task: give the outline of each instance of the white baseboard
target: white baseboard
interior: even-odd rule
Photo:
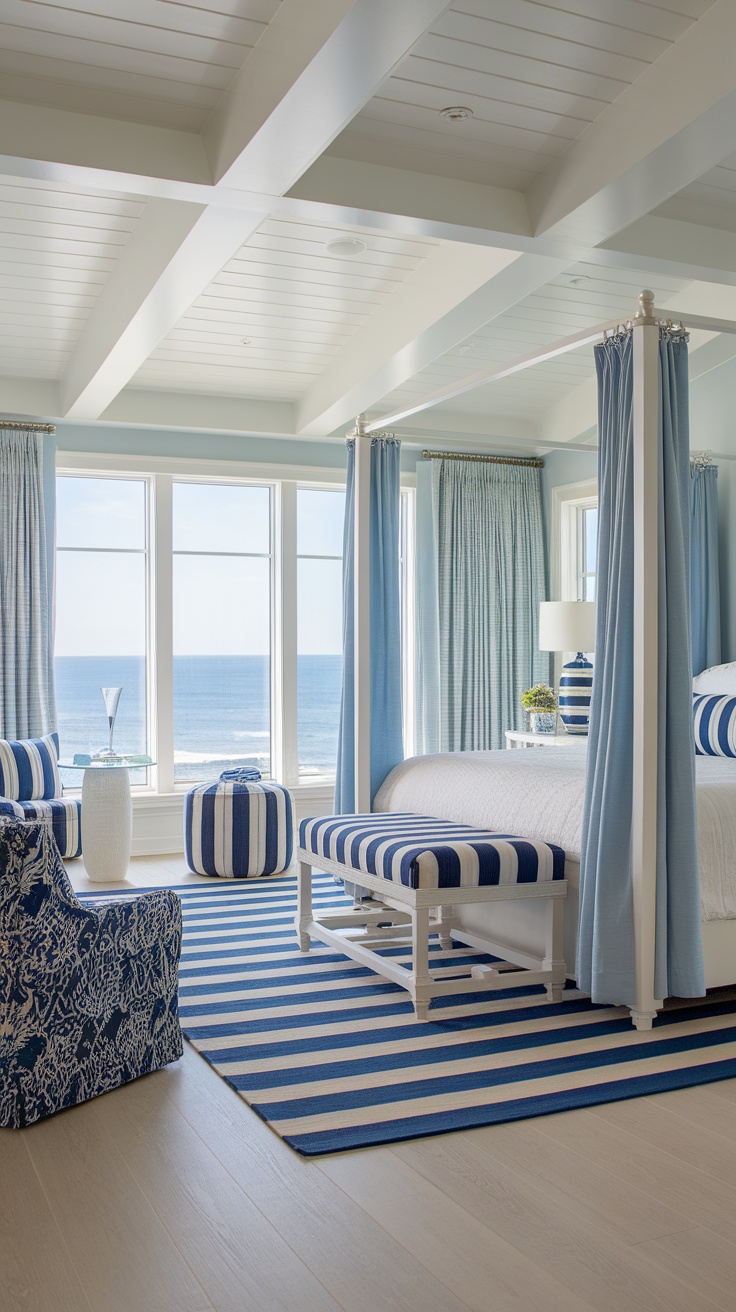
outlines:
[[[180,854],[184,851],[183,824],[184,793],[133,796],[133,821],[132,856],[150,856]],[[334,784],[301,784],[291,789],[295,805],[295,822],[297,826],[303,818],[331,813],[333,805]]]

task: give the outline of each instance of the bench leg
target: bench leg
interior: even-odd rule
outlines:
[[[310,937],[307,927],[313,920],[312,899],[312,867],[304,862],[300,862],[298,878],[298,905],[295,926],[299,940],[299,944],[301,952],[308,952],[310,948]]]
[[[429,928],[429,908],[415,908],[412,912],[412,993],[416,1018],[423,1021],[428,1020],[428,1009],[432,994],[432,981],[429,971],[428,950]]]
[[[564,958],[564,899],[559,897],[549,898],[547,905],[546,951],[543,963],[543,969],[552,971],[552,980],[545,986],[549,1001],[561,1002],[566,978],[566,964]]]
[[[454,922],[454,916],[450,908],[446,907],[437,907],[438,925],[438,935],[441,948],[445,951],[453,950],[453,940],[451,934]]]

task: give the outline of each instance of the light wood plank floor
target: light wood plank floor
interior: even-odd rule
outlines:
[[[608,1106],[306,1161],[286,1147],[187,1045],[178,1064],[20,1132],[0,1131],[0,1312],[311,1312],[591,1312],[734,1312],[736,1297],[736,1080]],[[128,882],[139,886],[186,880],[182,859],[135,859]],[[79,862],[69,864],[75,887],[90,888],[82,867]]]

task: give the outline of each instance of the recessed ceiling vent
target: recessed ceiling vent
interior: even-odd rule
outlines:
[[[325,252],[332,256],[340,258],[354,258],[361,255],[366,251],[367,247],[365,242],[357,238],[353,239],[341,239],[337,238],[327,242],[324,247]]]
[[[453,123],[461,122],[473,118],[473,112],[470,108],[462,106],[452,106],[444,108],[440,111],[440,115],[447,120]]]

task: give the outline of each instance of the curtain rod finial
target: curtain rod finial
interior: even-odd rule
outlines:
[[[652,290],[648,289],[643,289],[639,294],[637,311],[634,319],[634,323],[641,324],[655,324],[655,315],[654,294]]]

